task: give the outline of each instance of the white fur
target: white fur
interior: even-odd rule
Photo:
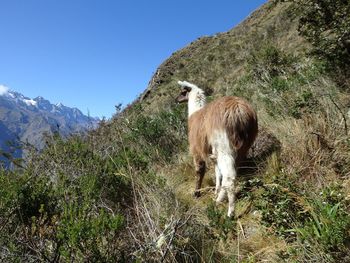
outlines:
[[[190,83],[186,81],[178,81],[178,84],[183,87],[188,87],[192,89],[200,89],[199,87],[194,84]]]
[[[236,166],[237,151],[232,146],[229,140],[228,134],[223,130],[214,129],[206,135],[209,141],[211,148],[211,152],[208,157],[215,161],[215,167],[216,185],[215,192],[217,195],[216,202],[221,203],[227,196],[229,201],[228,214],[229,217],[233,216],[234,211],[235,193],[234,189],[237,175]],[[207,102],[203,91],[195,85],[185,81],[179,81],[180,86],[192,88],[188,95],[188,113],[190,117],[195,112],[203,108]],[[246,114],[246,112],[241,112],[241,114]],[[208,132],[207,130],[202,132]]]
[[[191,90],[188,95],[188,116],[190,116],[195,112],[199,110],[205,106],[206,102],[206,98],[204,92],[204,91],[197,86],[193,84],[186,81],[178,81],[178,84],[182,86],[183,87],[187,87],[191,88]]]
[[[195,112],[199,110],[205,106],[206,102],[205,96],[203,91],[199,89],[200,90],[193,90],[193,88],[189,94],[188,111],[188,116],[190,116]]]
[[[234,208],[234,185],[237,175],[235,167],[235,152],[231,149],[229,140],[227,135],[225,131],[216,130],[212,137],[211,143],[213,151],[213,155],[215,155],[217,160],[215,168],[216,182],[216,192],[218,195],[216,200],[217,204],[223,202],[227,194],[229,202],[228,215],[230,218],[233,214]]]
[[[215,166],[215,175],[216,179],[215,194],[218,195],[221,189],[222,181],[222,175],[220,171],[219,167],[216,163]]]

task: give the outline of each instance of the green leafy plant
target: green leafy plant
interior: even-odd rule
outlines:
[[[275,78],[283,75],[287,73],[294,73],[295,71],[294,64],[297,60],[297,58],[291,55],[287,54],[280,49],[274,45],[270,44],[265,44],[258,49],[252,53],[248,60],[248,69],[253,77],[257,80],[264,81],[268,81],[274,77],[276,82],[282,79]]]
[[[207,210],[206,210],[208,218],[210,222],[210,226],[217,230],[219,238],[225,240],[227,239],[230,234],[235,234],[236,221],[231,218],[227,217],[226,212],[226,211],[217,207],[214,203],[215,202],[211,202],[207,207]]]
[[[299,235],[302,241],[306,241],[312,242],[316,241],[320,243],[327,251],[332,251],[342,249],[344,249],[344,244],[346,240],[350,237],[348,231],[350,224],[350,220],[349,216],[345,214],[340,207],[341,203],[333,205],[315,202],[315,207],[317,211],[311,211],[311,217],[306,223],[304,227],[294,229]]]
[[[262,220],[263,224],[269,227],[272,227],[276,233],[280,236],[285,238],[290,241],[295,239],[295,233],[289,231],[293,225],[303,223],[306,217],[305,213],[304,208],[298,201],[295,194],[289,191],[288,189],[276,184],[272,184],[271,186],[265,186],[263,191],[261,195],[261,200],[257,203],[257,207],[262,213]]]
[[[315,111],[317,106],[318,106],[318,102],[311,91],[309,90],[305,90],[295,99],[293,105],[290,110],[291,112],[290,114],[295,118],[301,118],[302,114],[305,113],[310,113]]]
[[[344,65],[349,65],[350,59],[350,20],[349,16],[350,10],[350,5],[349,1],[339,0],[309,0],[307,1],[301,1],[301,17],[299,21],[299,33],[303,36],[313,45],[315,53],[327,59],[332,63]]]
[[[345,245],[350,239],[350,217],[346,210],[344,197],[341,191],[329,186],[320,193],[321,199],[310,199],[308,202],[310,209],[309,213],[310,215],[303,226],[297,227],[291,230],[296,232],[301,241],[310,245],[315,243],[319,244],[328,252],[339,252],[347,249]]]

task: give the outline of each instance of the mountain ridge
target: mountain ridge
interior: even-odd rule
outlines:
[[[45,146],[44,138],[44,134],[52,134],[58,132],[61,136],[65,137],[75,133],[83,133],[88,130],[96,127],[100,119],[86,116],[78,109],[65,106],[62,103],[54,104],[40,96],[33,99],[29,98],[18,92],[10,90],[2,85],[0,97],[0,120],[4,130],[0,135],[0,149],[3,151],[9,151],[8,142],[17,143],[27,143],[35,147],[40,150]],[[13,157],[21,157],[23,151],[17,150]]]
[[[247,57],[252,49],[260,49],[259,45],[269,39],[270,42],[275,41],[275,44],[285,50],[291,50],[295,53],[304,53],[311,48],[308,43],[298,34],[296,18],[298,17],[287,14],[291,3],[276,4],[271,1],[269,1],[251,13],[247,18],[231,29],[225,32],[219,33],[209,36],[200,37],[182,48],[176,51],[162,63],[157,69],[148,84],[145,90],[136,101],[146,104],[152,104],[153,107],[144,107],[148,109],[160,108],[153,105],[153,101],[161,106],[165,106],[169,104],[169,100],[162,105],[162,98],[166,92],[173,95],[178,80],[187,80],[195,83],[211,94],[213,90],[219,90],[224,83],[229,79],[237,79],[246,72]],[[222,67],[217,61],[221,59]],[[216,65],[210,70],[211,64]],[[226,80],[222,79],[225,73]],[[223,53],[227,57],[221,57]],[[201,71],[206,72],[205,76]],[[288,35],[283,33],[288,31]],[[195,57],[200,57],[201,61]],[[192,65],[195,63],[199,65]]]

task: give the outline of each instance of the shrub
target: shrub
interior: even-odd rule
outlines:
[[[255,80],[260,81],[270,81],[271,78],[275,78],[277,81],[279,76],[285,75],[288,73],[294,73],[295,71],[294,65],[297,60],[296,57],[287,54],[281,50],[277,47],[271,44],[266,44],[261,46],[255,51],[253,51],[248,59],[248,70]]]
[[[350,20],[349,16],[350,10],[350,2],[346,0],[292,0],[288,1],[284,0],[278,0],[275,2],[292,2],[290,13],[299,18],[299,23],[298,28],[299,34],[312,44],[311,54],[322,60],[326,61],[328,65],[327,70],[331,73],[339,85],[344,86],[349,76],[350,54]]]
[[[299,33],[306,38],[313,46],[315,54],[319,55],[334,64],[348,66],[350,63],[350,19],[349,15],[350,11],[350,5],[349,1],[339,0],[309,0],[305,1],[301,1],[300,11],[301,9],[301,16],[299,22]]]
[[[311,91],[309,90],[304,90],[301,94],[297,96],[297,97],[294,101],[291,108],[290,109],[290,114],[295,118],[301,118],[302,114],[305,113],[310,113],[315,111],[317,106],[318,106],[318,102]]]
[[[219,238],[225,240],[230,236],[232,237],[232,234],[236,234],[235,233],[236,222],[230,218],[229,219],[226,215],[226,211],[217,207],[214,202],[212,202],[207,206],[206,213],[207,211],[207,216],[209,220],[209,225],[216,230]]]
[[[334,253],[336,257],[338,253],[347,249],[345,244],[350,241],[350,218],[346,209],[346,204],[347,202],[339,187],[334,188],[332,185],[323,189],[318,198],[311,198],[307,201],[310,208],[309,214],[310,214],[304,225],[303,225],[292,230],[295,231],[302,242],[307,245],[321,245],[325,252]]]
[[[119,235],[124,228],[125,201],[129,199],[130,187],[127,179],[115,174],[116,168],[111,158],[103,158],[97,155],[91,147],[83,138],[75,137],[65,141],[55,135],[48,143],[47,147],[40,155],[34,154],[30,159],[26,168],[12,171],[0,170],[0,181],[3,187],[0,191],[0,225],[3,235],[0,236],[0,245],[2,249],[0,253],[0,259],[4,261],[12,261],[18,257],[18,261],[34,262],[39,260],[44,261],[53,261],[73,259],[78,262],[82,260],[112,262],[123,257],[119,249],[123,246]]]
[[[305,221],[306,217],[304,206],[300,203],[297,197],[298,195],[295,193],[290,191],[289,189],[277,184],[273,184],[264,186],[264,190],[261,195],[261,199],[257,202],[256,206],[262,213],[262,222],[265,226],[272,227],[275,233],[289,241],[295,240],[295,234],[293,231],[289,231],[293,226],[301,224]]]

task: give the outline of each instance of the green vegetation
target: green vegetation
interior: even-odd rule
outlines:
[[[350,20],[349,16],[350,10],[350,5],[349,1],[339,0],[334,1],[326,0],[319,1],[311,0],[306,1],[301,1],[300,7],[301,15],[299,22],[299,32],[313,45],[315,53],[328,60],[333,64],[343,66],[348,66],[350,61]]]
[[[119,106],[113,119],[101,122],[97,129],[82,137],[75,136],[65,140],[57,136],[47,137],[47,147],[40,153],[32,151],[24,163],[17,162],[17,169],[0,171],[0,261],[5,262],[286,262],[350,262],[350,177],[350,140],[348,128],[350,98],[346,81],[340,85],[339,78],[329,69],[330,61],[327,56],[314,57],[311,46],[298,33],[298,25],[301,14],[291,3],[268,3],[268,4],[235,29],[223,34],[202,38],[176,53],[161,65],[150,84],[147,95],[121,112]],[[195,200],[192,196],[195,181],[192,161],[187,152],[187,115],[185,105],[175,105],[173,99],[178,90],[176,82],[180,78],[199,84],[210,94],[210,99],[225,95],[236,95],[246,97],[258,110],[260,134],[247,168],[239,179],[234,220],[226,218],[226,204],[217,206],[213,203],[213,168],[210,164],[200,198]],[[280,143],[280,148],[265,142],[265,134],[273,134]],[[275,150],[265,152],[264,147]]]
[[[343,81],[347,82],[349,77],[350,53],[350,19],[349,15],[350,11],[350,3],[346,0],[293,0],[287,1],[283,0],[279,0],[276,2],[292,2],[290,13],[297,15],[299,20],[298,29],[299,32],[313,47],[310,53],[320,59],[325,60],[328,64],[328,71],[333,74],[340,86]]]
[[[64,143],[60,138],[54,138],[43,153],[38,156],[33,156],[34,160],[24,169],[14,172],[2,171],[0,177],[2,188],[0,193],[1,225],[2,229],[0,240],[2,249],[1,256],[2,261],[21,261],[34,262],[38,260],[53,261],[84,258],[93,261],[110,261],[120,253],[112,247],[119,238],[119,233],[124,224],[121,200],[127,197],[130,188],[128,180],[116,176],[113,164],[109,161],[97,156],[81,138],[73,138]],[[113,243],[108,249],[104,246],[107,242]]]

